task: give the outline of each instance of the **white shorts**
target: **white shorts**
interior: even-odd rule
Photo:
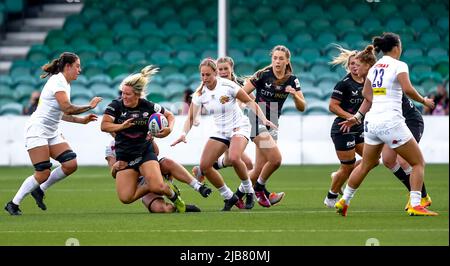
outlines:
[[[105,158],[110,157],[114,157],[114,158],[116,157],[115,150],[115,140],[112,140],[108,146],[106,146],[105,151]]]
[[[36,147],[43,146],[50,146],[58,144],[67,142],[62,135],[63,134],[58,134],[58,135],[52,138],[36,137],[27,137],[25,140],[25,146],[27,150],[29,150]]]
[[[209,137],[212,137],[226,140],[230,141],[232,137],[236,135],[240,135],[246,137],[249,141],[250,137],[251,127],[249,123],[243,123],[238,127],[234,128],[231,132],[225,132],[217,131]]]
[[[374,123],[368,122],[365,126],[364,138],[364,142],[371,145],[387,144],[392,150],[403,145],[409,141],[413,136],[411,132],[403,120],[396,125],[392,127],[387,125],[384,123]]]
[[[50,146],[58,144],[67,142],[59,131],[53,134],[49,135],[49,131],[48,133],[42,126],[38,125],[29,125],[25,130],[25,146],[27,150],[29,150],[36,147],[43,146]]]

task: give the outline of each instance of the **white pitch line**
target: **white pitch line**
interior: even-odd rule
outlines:
[[[448,228],[413,229],[398,229],[392,228],[394,229],[268,229],[260,229],[262,230],[254,229],[250,230],[242,229],[170,229],[164,230],[160,229],[144,230],[29,230],[15,231],[11,230],[5,231],[0,231],[0,234],[29,233],[104,233],[337,233],[341,232],[346,233],[355,233],[378,232],[406,232],[404,233],[413,232],[449,232]]]

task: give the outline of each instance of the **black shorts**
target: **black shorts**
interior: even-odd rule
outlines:
[[[416,121],[410,121],[406,120],[407,127],[409,128],[414,137],[418,144],[420,142],[421,138],[423,135],[424,128],[424,124],[422,122]]]
[[[346,151],[354,149],[356,145],[364,142],[364,139],[363,132],[353,132],[351,133],[331,133],[331,137],[333,141],[336,151]]]
[[[155,160],[153,161],[158,161],[158,160],[157,156],[153,150],[152,145],[148,145],[146,149],[144,151],[142,155],[134,158],[128,159],[123,159],[118,157],[117,160],[120,160],[125,161],[129,164],[124,168],[126,169],[133,169],[138,172],[139,172],[139,167],[145,162]]]
[[[279,140],[278,139],[278,130],[276,129],[271,128],[262,124],[261,124],[259,120],[254,118],[255,119],[250,119],[251,129],[250,139],[253,141],[255,137],[256,137],[262,133],[266,132],[270,134],[275,141]]]

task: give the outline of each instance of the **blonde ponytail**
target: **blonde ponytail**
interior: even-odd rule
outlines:
[[[156,74],[158,71],[160,69],[152,65],[149,65],[145,67],[138,73],[130,75],[124,79],[120,85],[120,89],[122,90],[123,86],[129,86],[133,88],[134,93],[140,95],[141,98],[145,98],[147,94],[147,86],[148,84],[151,80],[152,76]]]

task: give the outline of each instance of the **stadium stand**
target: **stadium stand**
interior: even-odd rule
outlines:
[[[229,54],[234,58],[237,75],[249,75],[270,63],[269,51],[275,44],[285,44],[291,51],[295,74],[299,76],[308,102],[317,100],[327,103],[333,86],[344,74],[340,67],[330,68],[327,64],[338,51],[330,44],[335,43],[351,49],[361,49],[370,42],[373,35],[388,31],[399,32],[404,43],[403,60],[409,64],[413,83],[425,91],[448,78],[448,5],[447,1],[385,0],[382,5],[354,0],[346,1],[288,1],[229,0]],[[7,74],[0,74],[0,84],[3,91],[5,87],[12,91],[25,84],[36,86],[43,84],[38,77],[41,65],[66,50],[74,51],[81,56],[84,78],[75,82],[78,93],[72,97],[81,98],[91,93],[104,95],[109,98],[117,94],[117,88],[123,75],[138,71],[147,64],[157,65],[161,70],[150,86],[150,100],[166,102],[179,99],[182,92],[188,87],[194,89],[199,84],[198,65],[202,57],[217,57],[217,2],[204,0],[196,1],[179,0],[171,1],[157,0],[153,1],[131,0],[125,2],[109,0],[101,1],[85,0],[81,12],[68,16],[61,28],[49,31],[43,43],[37,43],[31,46],[25,58],[14,60]],[[0,4],[0,25],[7,23],[7,14],[11,12],[22,12],[28,1],[2,0]],[[14,100],[1,92],[1,102]],[[11,77],[24,76],[12,84]],[[320,109],[315,107],[314,113],[329,113]],[[341,17],[348,12],[351,16]],[[285,112],[293,113],[288,107]],[[278,8],[277,12],[273,12],[274,7]]]

